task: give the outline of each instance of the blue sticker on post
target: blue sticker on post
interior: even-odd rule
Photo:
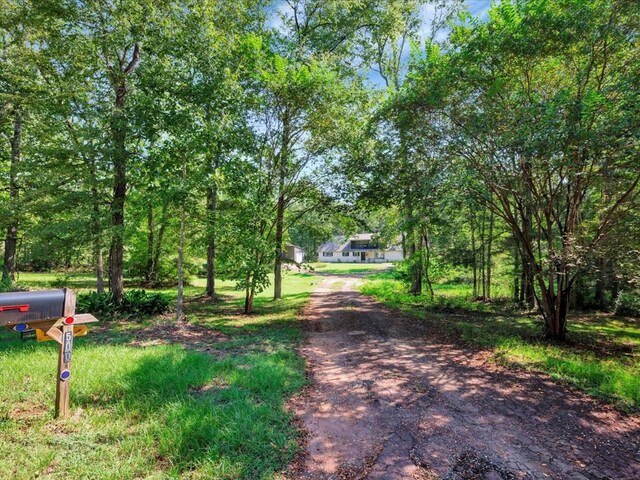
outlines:
[[[62,371],[60,375],[60,379],[64,381],[65,380],[69,379],[69,378],[71,374],[69,370],[67,369],[66,369]]]
[[[21,333],[27,330],[28,328],[28,324],[20,323],[22,324],[15,325],[14,328],[15,331]]]

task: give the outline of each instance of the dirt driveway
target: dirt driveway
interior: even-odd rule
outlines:
[[[473,351],[439,338],[418,322],[388,310],[356,292],[357,277],[325,277],[306,310],[309,337],[301,352],[309,361],[315,385],[292,405],[308,433],[307,452],[294,476],[303,479],[400,479],[421,478],[468,479],[640,479],[640,419],[627,417],[555,382],[540,374],[511,371],[487,362],[487,353]]]

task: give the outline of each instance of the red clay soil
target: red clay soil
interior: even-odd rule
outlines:
[[[298,470],[291,476],[301,479],[383,479],[442,478],[448,480],[471,479],[591,479],[640,479],[640,418],[626,416],[540,374],[509,370],[487,361],[488,353],[471,350],[430,333],[426,325],[383,307],[355,290],[357,278],[327,277],[313,296],[307,310],[308,341],[302,348],[315,384],[291,405],[307,433],[306,453],[298,462]]]

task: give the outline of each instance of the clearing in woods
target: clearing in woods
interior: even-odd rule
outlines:
[[[305,456],[299,459],[295,478],[317,479],[340,478],[400,479],[417,478],[478,479],[640,479],[640,419],[626,416],[552,380],[542,374],[509,370],[488,361],[486,352],[476,351],[435,334],[418,321],[389,310],[357,291],[360,278],[348,274],[338,276],[326,275],[305,311],[308,339],[302,349],[315,383],[312,388],[293,402],[293,409],[300,417],[308,435]]]

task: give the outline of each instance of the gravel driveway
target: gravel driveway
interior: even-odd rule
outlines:
[[[307,358],[314,384],[305,394],[294,401],[292,407],[307,432],[306,453],[299,461],[294,479],[409,479],[413,478],[476,479],[640,479],[640,418],[626,416],[554,381],[542,374],[508,370],[488,361],[488,353],[466,348],[436,335],[424,324],[387,309],[357,292],[358,277],[327,276],[313,295],[306,311],[308,338],[301,352]]]

